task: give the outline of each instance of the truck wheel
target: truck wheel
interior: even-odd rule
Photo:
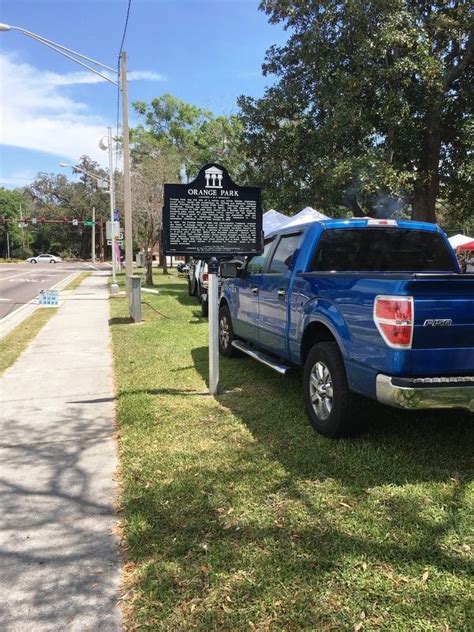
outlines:
[[[223,305],[219,310],[219,351],[221,355],[229,358],[237,355],[237,350],[232,346],[232,342],[235,338],[233,331],[231,318],[229,309],[228,309],[227,305]]]
[[[188,278],[188,295],[191,296],[193,295],[192,286],[191,282]]]
[[[306,410],[313,428],[322,435],[333,438],[348,436],[355,433],[357,426],[357,421],[359,398],[349,390],[343,360],[337,344],[333,342],[322,342],[313,346],[308,355],[304,368],[304,398]]]
[[[208,317],[208,313],[209,309],[208,304],[207,295],[202,295],[201,298],[201,315],[206,318]]]

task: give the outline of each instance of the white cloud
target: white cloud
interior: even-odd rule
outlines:
[[[84,72],[79,72],[69,73],[61,75],[56,73],[49,72],[44,74],[44,80],[49,84],[55,86],[67,86],[83,84],[92,84],[101,83],[105,80],[91,72],[86,71]],[[165,81],[165,77],[158,73],[151,71],[132,71],[128,73],[128,80],[131,81],[145,80],[150,81]],[[117,78],[113,73],[105,72],[103,74],[116,82]]]
[[[74,99],[64,88],[80,84],[91,84],[101,82],[100,77],[87,72],[75,72],[63,74],[40,70],[31,65],[20,62],[16,56],[0,54],[1,97],[0,102],[0,121],[1,133],[0,142],[5,145],[46,152],[76,161],[81,155],[86,154],[103,164],[107,162],[105,153],[98,148],[98,141],[106,132],[108,122],[93,114],[88,105]],[[162,76],[151,71],[134,71],[129,73],[129,80],[145,80],[158,81],[165,80]]]

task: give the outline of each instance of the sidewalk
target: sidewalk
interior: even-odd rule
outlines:
[[[120,619],[117,603],[120,569],[117,542],[113,532],[116,519],[113,508],[114,478],[117,463],[114,438],[114,395],[108,325],[109,310],[108,303],[107,274],[99,272],[87,278],[46,325],[24,354],[0,379],[0,612],[0,628],[1,632],[22,631],[119,631]]]

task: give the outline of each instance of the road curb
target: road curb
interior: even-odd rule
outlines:
[[[3,318],[0,322],[0,340],[7,335],[24,320],[40,307],[37,303],[37,296],[24,305]],[[48,289],[56,289],[61,290],[77,276],[82,272],[78,272],[74,272],[63,279]]]

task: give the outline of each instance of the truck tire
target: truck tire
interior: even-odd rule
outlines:
[[[232,346],[232,342],[235,338],[233,331],[231,316],[227,305],[222,305],[219,310],[219,351],[222,356],[230,358],[238,355],[237,349]]]
[[[191,296],[193,295],[193,290],[191,281],[188,278],[188,295]]]
[[[349,390],[343,359],[336,342],[321,342],[312,347],[305,362],[303,383],[305,407],[312,426],[319,433],[327,437],[336,438],[353,435],[357,431],[360,400],[358,396]]]

